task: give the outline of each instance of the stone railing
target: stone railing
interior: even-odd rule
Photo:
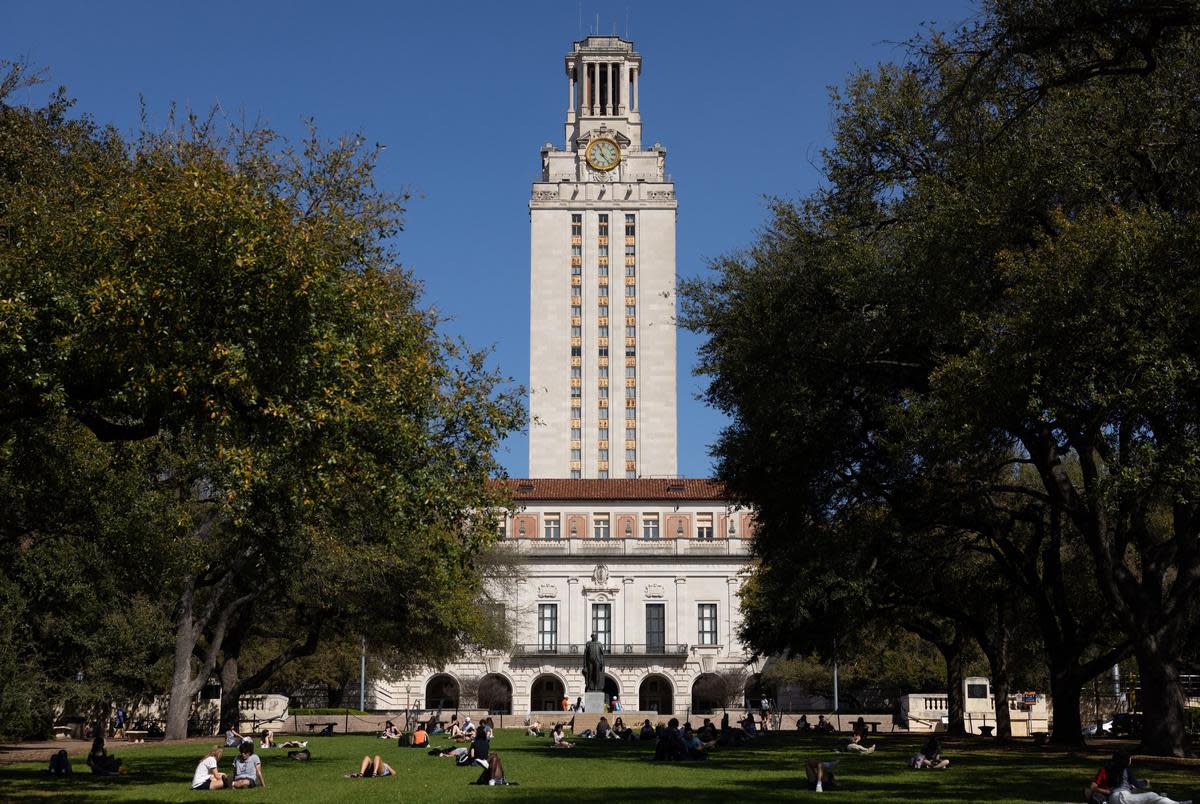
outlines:
[[[522,555],[553,556],[705,556],[748,556],[748,542],[737,538],[700,539],[690,538],[646,539],[635,538],[601,539],[579,538],[566,538],[558,540],[509,538],[499,542],[500,548]]]

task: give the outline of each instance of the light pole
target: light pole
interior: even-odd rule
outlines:
[[[362,648],[360,658],[360,700],[359,711],[365,711],[365,654],[366,646],[365,635],[362,639]]]

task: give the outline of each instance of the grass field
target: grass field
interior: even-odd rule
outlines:
[[[55,780],[42,773],[42,765],[23,764],[0,766],[0,801],[114,801],[147,802],[195,801],[214,796],[256,802],[361,802],[384,799],[419,802],[498,801],[638,802],[659,801],[773,801],[818,797],[803,786],[802,758],[838,759],[839,788],[821,793],[818,800],[868,802],[1078,802],[1106,747],[1089,756],[1041,750],[1024,743],[1002,748],[981,740],[946,741],[946,755],[953,759],[950,770],[908,771],[904,762],[917,749],[917,738],[881,736],[876,753],[864,756],[833,752],[845,739],[771,735],[743,748],[717,751],[707,763],[664,764],[647,761],[653,747],[648,744],[579,740],[571,751],[549,749],[548,740],[529,738],[516,731],[497,732],[492,748],[502,756],[508,777],[519,785],[499,788],[469,786],[479,771],[455,767],[452,760],[428,756],[424,750],[398,748],[395,743],[358,735],[311,739],[312,762],[288,762],[283,751],[262,751],[267,789],[212,792],[190,791],[190,779],[206,746],[194,743],[137,747],[125,754],[130,773],[109,779],[89,775],[81,757],[72,762],[86,772]],[[1157,791],[1181,800],[1200,794],[1200,765],[1160,767],[1138,763],[1139,774],[1153,781]],[[366,753],[381,753],[398,775],[379,779],[345,779]],[[232,748],[222,757],[222,770],[232,770]],[[109,748],[120,757],[122,744],[114,741]]]

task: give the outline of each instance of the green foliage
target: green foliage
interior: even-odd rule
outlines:
[[[1007,0],[986,5],[979,19],[951,35],[932,34],[913,43],[910,62],[855,74],[835,97],[835,139],[825,155],[826,187],[800,203],[776,202],[767,230],[747,252],[717,260],[714,277],[684,286],[685,323],[709,338],[701,353],[708,400],[732,419],[716,446],[719,474],[734,494],[759,512],[757,588],[750,587],[746,637],[767,651],[848,627],[845,602],[861,598],[865,612],[893,610],[893,622],[914,622],[913,611],[950,619],[980,638],[977,614],[997,614],[1004,595],[1024,595],[1065,691],[1132,650],[1147,678],[1155,752],[1181,753],[1182,700],[1169,672],[1194,640],[1200,616],[1200,342],[1196,337],[1200,151],[1196,145],[1200,8],[1197,4],[1041,3]]]
[[[486,356],[439,334],[437,314],[420,306],[420,285],[397,263],[390,243],[401,227],[404,200],[377,189],[373,175],[376,154],[357,135],[328,142],[314,134],[292,146],[267,130],[241,130],[193,117],[131,141],[85,117],[69,117],[70,103],[61,90],[41,109],[14,104],[22,73],[18,66],[0,78],[0,444],[3,453],[4,546],[29,556],[16,578],[35,603],[30,609],[65,615],[30,635],[32,645],[64,644],[42,667],[57,684],[74,677],[86,659],[115,689],[87,691],[90,700],[110,700],[152,680],[166,657],[175,701],[188,701],[221,660],[226,639],[278,638],[285,659],[299,651],[290,639],[368,633],[380,652],[400,661],[443,660],[487,631],[478,606],[484,552],[494,536],[493,512],[507,504],[491,452],[521,420],[520,394],[487,366]],[[181,732],[187,708],[171,707],[172,734]],[[273,657],[263,656],[259,667],[270,675]]]

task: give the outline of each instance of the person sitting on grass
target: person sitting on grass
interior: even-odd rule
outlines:
[[[429,744],[429,735],[425,725],[418,723],[416,731],[414,732],[410,747],[419,748],[426,748]]]
[[[387,720],[380,736],[381,739],[397,739],[400,734],[397,728],[391,720]]]
[[[480,777],[471,784],[482,785],[506,785],[510,783],[505,779],[502,762],[497,753],[492,752],[484,759],[479,761],[483,768]]]
[[[261,732],[260,743],[260,749],[272,749],[278,746],[275,744],[273,731],[269,729],[265,729]]]
[[[456,717],[451,722],[449,730],[449,734],[450,738],[456,741],[465,741],[469,739],[465,734]]]
[[[690,723],[685,723],[682,733],[682,739],[687,752],[688,759],[695,760],[707,760],[708,756],[699,738],[693,730]]]
[[[932,735],[918,754],[914,755],[911,761],[911,766],[915,769],[922,769],[929,768],[944,769],[949,766],[950,761],[942,756],[940,739],[936,735]]]
[[[213,746],[209,753],[200,761],[195,770],[191,789],[195,790],[199,789],[218,790],[226,786],[227,775],[218,770],[219,761],[224,749],[220,746]]]
[[[808,786],[817,793],[823,792],[826,787],[837,787],[834,770],[836,762],[828,761],[824,762],[809,758],[805,762],[805,769]]]
[[[639,735],[639,739],[644,740],[655,739],[655,731],[649,720],[650,719],[645,719],[641,727]]]
[[[248,740],[241,744],[238,755],[234,760],[234,777],[230,787],[237,789],[257,787],[266,787],[262,772],[262,764],[260,759],[254,752],[254,747],[252,742]]]
[[[712,750],[717,746],[718,735],[715,727],[709,718],[705,718],[701,727],[695,734],[700,742],[702,748],[707,751]]]
[[[551,735],[552,739],[551,747],[556,748],[562,748],[569,749],[574,747],[573,744],[565,740],[564,736],[562,723],[557,723],[554,728]]]
[[[543,736],[543,727],[539,720],[535,718],[529,722],[527,730],[527,736],[538,737]]]
[[[806,714],[802,714],[796,724],[796,730],[799,732],[807,732],[812,730],[812,725],[808,722]]]
[[[742,728],[746,735],[752,738],[763,736],[765,736],[759,733],[753,714],[751,712],[747,711],[746,717],[741,722]]]
[[[671,718],[666,727],[660,735],[656,746],[654,760],[659,761],[680,761],[687,758],[687,749],[682,737],[679,727],[679,722],[677,718]]]
[[[395,773],[391,766],[384,762],[378,754],[373,757],[368,756],[364,756],[360,768],[359,772],[347,774],[347,778],[361,778],[384,777],[391,776]]]
[[[603,739],[610,739],[614,738],[610,724],[605,716],[601,716],[596,728],[596,737]]]
[[[122,760],[107,753],[104,736],[97,736],[93,742],[86,761],[93,774],[102,775],[115,775],[119,773]]]
[[[822,714],[818,716],[818,721],[815,727],[816,732],[822,734],[832,734],[834,731],[834,727],[830,722],[826,720],[825,716]]]
[[[240,746],[244,739],[236,730],[232,725],[225,734],[225,747],[235,747]]]
[[[864,745],[862,733],[856,731],[851,734],[850,741],[846,747],[847,751],[858,753],[874,753],[876,746],[873,744],[869,749]]]
[[[632,738],[632,731],[626,727],[621,717],[617,717],[613,725],[613,734],[614,738],[623,740]]]
[[[1137,780],[1132,771],[1132,755],[1122,748],[1114,753],[1109,767],[1102,768],[1087,791],[1089,802],[1108,802],[1108,804],[1193,804],[1190,800],[1179,802],[1145,789],[1150,786],[1148,780]]]

